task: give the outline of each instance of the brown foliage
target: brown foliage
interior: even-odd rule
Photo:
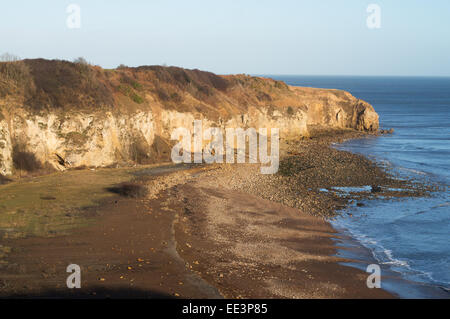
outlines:
[[[31,85],[30,80],[30,71],[27,65],[22,61],[15,61],[11,62],[0,62],[0,97],[7,96],[5,95],[12,94],[22,92]]]
[[[174,86],[183,91],[187,91],[196,96],[203,94],[206,95],[211,95],[214,90],[225,92],[229,86],[228,80],[220,76],[214,74],[210,72],[206,72],[198,70],[189,70],[176,67],[150,66],[144,66],[136,68],[137,73],[138,72],[152,71],[154,75],[154,79],[156,79],[160,87],[163,86]],[[165,93],[164,96],[170,96]]]
[[[94,105],[99,106],[108,105],[110,106],[114,104],[112,93],[105,84],[102,73],[89,65],[81,63],[72,63],[65,61],[53,61],[38,59],[36,60],[24,60],[24,62],[29,68],[34,84],[34,90],[28,93],[27,100],[29,105],[36,109],[46,108],[55,108],[72,107],[81,108]]]
[[[146,106],[151,99],[147,99],[148,94],[155,100],[161,102],[166,108],[187,111],[197,110],[203,112],[208,116],[219,116],[217,110],[226,105],[234,106],[240,109],[245,108],[249,105],[261,105],[274,104],[278,94],[289,94],[289,88],[282,82],[243,75],[229,76],[221,76],[195,69],[191,70],[174,67],[152,66],[145,66],[134,68],[123,66],[113,70],[104,70],[99,67],[90,65],[81,60],[76,63],[66,61],[54,60],[35,59],[11,62],[0,63],[0,96],[13,95],[21,97],[25,105],[35,110],[50,109],[65,109],[69,110],[115,108],[130,107],[135,108],[137,104]]]

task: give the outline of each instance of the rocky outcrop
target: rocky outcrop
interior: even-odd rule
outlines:
[[[155,151],[155,141],[157,137],[169,142],[172,130],[183,126],[193,132],[193,123],[195,119],[202,119],[204,130],[210,127],[229,128],[244,127],[265,128],[278,127],[281,131],[297,136],[307,135],[305,115],[300,111],[288,119],[284,120],[282,114],[276,113],[269,115],[267,110],[263,109],[250,108],[248,113],[234,116],[226,121],[221,120],[217,121],[206,118],[202,114],[184,113],[172,110],[161,110],[156,113],[149,111],[139,111],[129,114],[115,114],[111,112],[101,113],[76,113],[68,114],[52,113],[40,115],[34,115],[17,106],[9,121],[1,120],[0,125],[0,173],[7,176],[13,172],[13,153],[16,148],[34,155],[39,162],[49,164],[55,168],[61,170],[71,167],[102,167],[116,164],[144,163],[158,160],[152,156]]]
[[[379,126],[379,118],[373,107],[366,102],[355,98],[348,92],[337,90],[330,90],[310,88],[291,87],[300,100],[304,102],[307,108],[306,112],[308,125],[321,125],[340,128],[353,128],[357,130],[374,132],[378,130]]]
[[[146,149],[148,154],[143,153],[139,156],[150,156],[150,146],[154,138],[153,120],[151,112],[137,112],[133,114],[125,114],[119,117],[110,113],[92,113],[58,114],[52,113],[41,115],[33,115],[28,113],[22,108],[11,117],[10,128],[15,146],[34,154],[41,163],[49,163],[56,167],[67,166],[106,166],[118,161],[136,158],[136,150],[132,148],[137,146],[132,143],[146,143],[141,149]],[[64,159],[63,163],[59,162]]]
[[[281,138],[296,138],[308,135],[308,125],[322,125],[339,128],[352,128],[365,131],[374,131],[378,129],[378,116],[370,105],[344,91],[291,87],[279,81],[242,75],[232,76],[218,76],[211,73],[177,68],[147,67],[111,70],[59,61],[35,60],[25,60],[16,73],[12,73],[10,64],[7,73],[1,73],[5,66],[0,63],[0,136],[0,175],[13,174],[18,153],[33,157],[39,163],[63,170],[69,167],[92,166],[97,167],[118,164],[143,163],[160,160],[162,155],[169,156],[171,132],[180,126],[192,130],[193,121],[201,119],[204,127],[235,128],[279,128]],[[8,78],[8,74],[16,74],[15,78]]]

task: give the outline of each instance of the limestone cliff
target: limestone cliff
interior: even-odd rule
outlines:
[[[107,70],[98,67],[61,61],[39,60],[0,63],[0,175],[10,175],[17,169],[31,169],[47,165],[57,169],[84,166],[106,166],[115,164],[146,163],[169,157],[171,132],[178,127],[192,128],[194,119],[202,119],[205,127],[280,128],[281,138],[294,138],[308,135],[308,125],[317,124],[335,127],[371,131],[378,130],[378,116],[369,104],[356,98],[344,91],[291,87],[280,81],[243,75],[220,76],[207,72],[170,67],[156,66]]]

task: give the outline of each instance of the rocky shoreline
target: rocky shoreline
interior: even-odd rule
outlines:
[[[399,178],[380,163],[376,162],[361,155],[335,149],[331,144],[340,143],[348,139],[371,138],[378,135],[350,130],[328,129],[327,130],[316,128],[310,138],[297,141],[285,141],[282,145],[279,173],[272,175],[262,175],[258,173],[257,165],[245,164],[238,167],[227,165],[221,165],[219,170],[208,174],[216,177],[217,183],[229,188],[246,192],[290,207],[299,209],[314,216],[331,217],[335,215],[349,204],[364,205],[358,201],[365,199],[388,197],[418,197],[425,196],[435,189],[435,186]],[[366,190],[350,192],[340,191],[344,188],[366,188]]]
[[[137,198],[118,195],[105,199],[97,206],[80,210],[83,215],[95,217],[95,224],[75,229],[65,236],[37,237],[4,240],[4,245],[10,248],[0,272],[1,278],[0,297],[15,297],[122,298],[328,298],[390,298],[395,296],[381,289],[368,289],[366,285],[367,272],[340,264],[355,261],[337,256],[336,240],[342,237],[326,220],[354,200],[380,196],[424,196],[429,190],[429,186],[417,187],[410,181],[399,180],[374,162],[362,156],[334,149],[330,144],[350,138],[366,138],[366,134],[351,130],[313,130],[312,138],[282,143],[280,173],[275,175],[261,175],[257,164],[227,164],[174,166],[170,164],[137,169],[133,173],[134,183],[148,189],[147,196]],[[69,292],[65,287],[66,265],[75,262],[83,267],[83,289]],[[333,187],[370,185],[371,189],[365,192],[342,194]]]

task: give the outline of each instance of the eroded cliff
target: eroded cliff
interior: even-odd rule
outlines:
[[[207,72],[170,67],[155,66],[109,70],[84,64],[77,64],[64,61],[51,61],[39,59],[5,63],[0,63],[0,175],[10,175],[16,170],[31,170],[47,166],[57,169],[85,166],[104,166],[120,164],[145,163],[168,159],[171,147],[170,136],[174,128],[183,127],[192,130],[194,119],[202,119],[204,127],[237,128],[279,128],[281,138],[295,138],[308,135],[308,125],[315,125],[371,131],[378,130],[378,116],[372,106],[344,91],[291,87],[280,81],[243,75],[220,76]]]

